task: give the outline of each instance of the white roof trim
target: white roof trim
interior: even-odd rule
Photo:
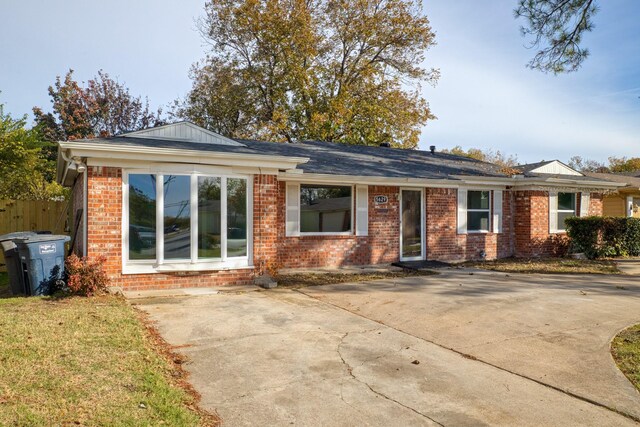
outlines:
[[[246,146],[243,144],[198,126],[190,122],[185,121],[174,123],[141,130],[118,135],[118,137],[129,137],[153,139],[182,141],[200,143],[234,146]]]

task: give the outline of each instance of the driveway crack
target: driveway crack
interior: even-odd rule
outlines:
[[[394,330],[403,334],[434,345],[457,354],[463,357],[494,368],[510,374],[533,382],[571,397],[591,404],[618,414],[636,422],[640,422],[640,418],[628,412],[620,410],[598,401],[562,388],[532,377],[516,372],[493,363],[476,357],[466,352],[429,339],[414,335],[401,329],[396,328],[386,324],[382,321],[370,318],[360,313],[351,310],[331,302],[326,301],[304,292],[303,290],[295,289],[299,293],[315,300],[362,318],[376,323],[380,325]],[[374,393],[379,394],[364,382]],[[350,372],[356,381],[363,382],[359,380]],[[419,413],[412,408],[406,407],[413,411]],[[397,402],[400,405],[407,407],[401,403]],[[420,414],[430,419],[425,414]]]
[[[342,336],[337,346],[337,353],[351,378],[357,382],[367,387],[372,393],[413,412],[423,417],[440,426],[444,427],[444,425],[427,415],[389,396],[382,392],[375,389],[367,382],[357,377],[353,372],[354,368],[347,362],[342,353],[341,348],[345,340],[352,332],[345,332]],[[357,333],[371,332],[369,331],[358,331]],[[344,402],[344,400],[341,388],[341,397]],[[350,404],[346,400],[345,403]]]

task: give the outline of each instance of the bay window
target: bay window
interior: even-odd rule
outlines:
[[[249,266],[249,244],[251,216],[249,212],[251,183],[248,176],[190,174],[186,173],[156,174],[130,171],[124,174],[123,239],[123,272],[129,273],[171,270],[200,270],[230,267]]]

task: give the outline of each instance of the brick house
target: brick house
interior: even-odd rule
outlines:
[[[518,167],[518,171],[503,171],[499,166],[440,152],[313,142],[288,144],[229,139],[186,122],[111,137],[59,143],[58,181],[72,188],[73,250],[79,255],[107,257],[105,267],[114,285],[129,289],[189,287],[250,283],[256,275],[282,268],[370,265],[406,260],[438,260],[449,261],[516,256],[529,257],[556,255],[566,250],[564,218],[573,215],[593,215],[602,213],[602,195],[622,184],[585,176],[556,161]]]

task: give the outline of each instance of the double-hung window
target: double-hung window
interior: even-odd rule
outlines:
[[[491,191],[481,191],[469,190],[467,193],[467,232],[489,232],[490,228],[490,219],[491,215],[490,206],[491,206],[490,199]]]
[[[558,205],[557,210],[557,227],[558,231],[565,231],[566,229],[565,222],[566,218],[576,216],[577,208],[576,197],[576,193],[559,192],[557,195],[557,201]]]
[[[123,217],[123,271],[130,273],[172,270],[200,270],[230,267],[249,266],[251,215],[249,211],[250,180],[248,176],[166,173],[140,173],[131,171],[124,175],[125,195]]]

